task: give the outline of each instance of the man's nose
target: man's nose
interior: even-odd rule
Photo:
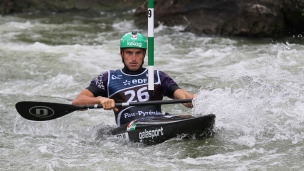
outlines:
[[[132,61],[133,60],[136,60],[136,54],[134,52],[131,56]]]

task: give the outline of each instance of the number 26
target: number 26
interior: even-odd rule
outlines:
[[[143,87],[141,88],[136,92],[133,90],[129,90],[124,93],[126,95],[130,95],[130,97],[128,101],[127,102],[127,103],[132,102],[137,102],[136,97],[136,95],[139,102],[147,101],[149,99],[149,95],[147,91],[144,90],[147,90],[147,87]]]

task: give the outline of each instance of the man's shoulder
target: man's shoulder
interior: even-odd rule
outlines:
[[[119,73],[123,73],[124,72],[120,69],[115,69],[117,70],[110,70],[106,71],[106,73],[115,74]]]
[[[169,77],[169,76],[166,72],[159,70],[156,71],[158,72],[160,76]]]

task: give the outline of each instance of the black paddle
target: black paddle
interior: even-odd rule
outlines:
[[[79,106],[67,104],[45,102],[23,101],[16,103],[16,108],[19,114],[24,118],[29,120],[38,121],[45,121],[55,119],[63,116],[70,113],[78,110],[91,109],[95,109],[102,108],[101,104]],[[194,99],[179,99],[175,100],[165,100],[151,101],[141,102],[119,103],[115,103],[116,108],[117,107],[137,106],[148,105],[168,104],[181,103],[185,103],[190,102]]]

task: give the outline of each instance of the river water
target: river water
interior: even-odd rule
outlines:
[[[216,113],[215,136],[209,139],[184,141],[176,138],[154,146],[145,146],[108,136],[107,131],[115,126],[113,112],[97,109],[75,112],[52,121],[38,122],[23,119],[16,111],[15,104],[20,101],[44,101],[70,104],[72,99],[97,75],[109,69],[123,68],[119,53],[119,39],[126,31],[137,30],[147,35],[147,28],[137,28],[132,18],[132,11],[118,13],[103,13],[99,15],[73,14],[27,14],[11,16],[0,16],[0,82],[0,170],[60,170],[64,171],[103,170],[252,170],[302,170],[304,166],[304,67],[304,43],[301,34],[284,40],[232,38],[201,36],[183,32],[181,26],[169,27],[162,25],[155,28],[155,68],[168,73],[183,89],[197,94],[194,109],[187,109],[180,104],[170,105],[163,105],[163,110],[170,113],[200,115]]]

